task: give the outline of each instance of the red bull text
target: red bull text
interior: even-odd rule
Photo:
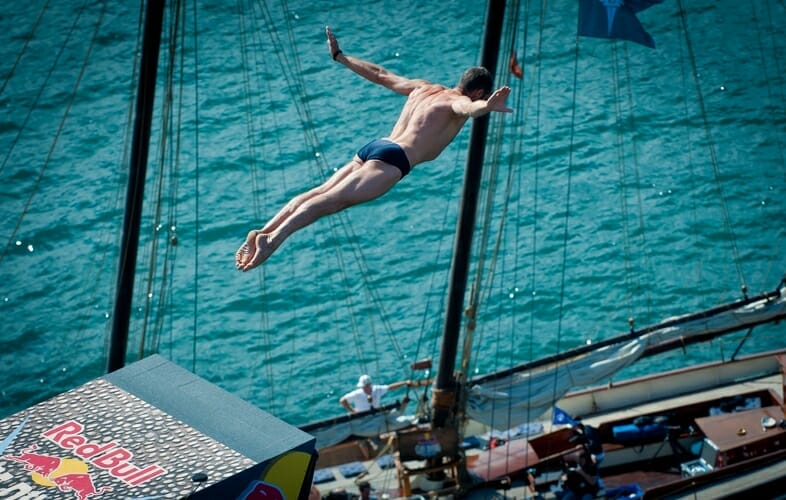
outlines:
[[[116,478],[131,486],[138,486],[167,472],[165,469],[156,464],[149,465],[145,467],[138,466],[131,462],[133,453],[114,442],[100,444],[91,441],[83,435],[84,426],[72,420],[42,432],[42,436],[90,464],[109,473],[112,477]]]

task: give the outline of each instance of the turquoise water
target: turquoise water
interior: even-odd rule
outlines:
[[[485,8],[481,2],[290,2],[286,4],[203,2],[187,5],[173,63],[163,49],[127,359],[155,352],[295,425],[343,413],[336,400],[365,372],[380,381],[405,378],[411,360],[438,356],[452,244],[470,126],[436,161],[420,165],[385,197],[321,221],[292,237],[263,267],[245,275],[234,270],[233,255],[249,229],[259,227],[293,195],[322,181],[368,140],[388,134],[403,98],[366,82],[328,59],[323,26],[332,26],[345,53],[372,60],[399,74],[454,85],[462,70],[477,63]],[[690,46],[682,35],[678,2],[667,2],[639,14],[659,48],[591,39],[575,39],[576,2],[551,2],[541,27],[539,6],[520,5],[514,44],[526,78],[510,81],[512,114],[492,119],[484,191],[475,243],[487,242],[471,371],[482,374],[627,331],[631,316],[639,327],[739,298],[742,283],[753,293],[774,289],[784,274],[786,142],[784,3],[780,1],[684,1]],[[128,129],[139,14],[134,4],[29,1],[9,5],[0,16],[3,85],[0,126],[0,417],[4,417],[105,373],[126,184]],[[745,331],[726,339],[642,362],[619,376],[625,377],[731,355]],[[741,352],[784,346],[782,325],[757,328]],[[174,76],[167,108],[163,83],[170,67]]]

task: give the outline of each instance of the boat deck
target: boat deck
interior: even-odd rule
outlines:
[[[664,411],[674,407],[725,397],[730,397],[757,390],[770,390],[775,394],[782,395],[784,381],[782,375],[771,375],[707,390],[699,391],[686,395],[645,402],[620,409],[581,416],[584,423],[596,426],[603,422],[633,418],[639,415]],[[337,466],[327,467],[335,478],[316,485],[323,495],[340,489],[350,493],[357,493],[357,482],[366,481],[371,483],[377,496],[381,498],[386,493],[392,498],[397,498],[398,479],[392,460],[377,462],[378,454],[354,464],[361,466],[365,473],[349,477],[345,476]],[[474,473],[489,478],[504,474],[506,469],[512,471],[525,469],[531,458],[531,451],[525,439],[509,441],[512,446],[496,448],[489,450],[467,450],[468,469]],[[603,477],[607,488],[636,483],[646,488],[664,481],[680,477],[680,470],[673,473],[656,473],[642,472]],[[514,481],[512,488],[504,491],[488,489],[470,492],[465,498],[475,499],[509,497],[532,498],[522,481]],[[771,477],[786,477],[786,464],[777,464],[767,469]],[[562,408],[576,405],[568,399],[587,396],[579,393],[557,403]],[[730,479],[728,481],[749,481],[756,485],[755,473]],[[708,498],[712,495],[713,488],[706,487]],[[725,482],[723,488],[727,491],[731,483]],[[550,424],[545,424],[544,429],[548,432]],[[383,444],[378,451],[386,452]],[[321,465],[317,464],[318,472]]]

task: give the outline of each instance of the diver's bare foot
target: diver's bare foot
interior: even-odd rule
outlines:
[[[241,270],[252,258],[256,251],[256,238],[260,231],[253,230],[248,233],[246,240],[239,248],[236,253],[236,269]]]
[[[269,235],[257,230],[250,232],[246,242],[238,252],[242,251],[244,247],[248,247],[249,252],[242,261],[243,263],[237,267],[244,272],[248,271],[258,266],[270,257],[274,250],[269,241]],[[253,238],[251,233],[254,233]]]

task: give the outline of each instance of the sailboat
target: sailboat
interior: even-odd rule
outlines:
[[[466,280],[466,262],[471,235],[482,157],[472,146],[483,149],[486,123],[473,130],[464,189],[463,208],[458,226],[452,278],[440,369],[432,402],[436,413],[426,412],[423,420],[401,431],[402,421],[389,419],[399,411],[399,405],[378,408],[364,414],[330,419],[303,427],[321,438],[323,458],[315,479],[335,487],[333,468],[343,462],[341,473],[357,482],[381,474],[383,469],[395,466],[398,479],[397,495],[412,496],[411,475],[429,477],[418,492],[428,496],[466,496],[469,491],[491,484],[510,490],[513,478],[520,479],[525,497],[537,492],[533,474],[551,472],[563,477],[564,457],[576,449],[575,434],[562,429],[530,440],[528,435],[541,433],[541,427],[529,423],[548,413],[560,411],[555,404],[579,398],[567,394],[578,385],[587,386],[605,381],[637,360],[746,329],[749,335],[756,326],[786,319],[786,277],[771,291],[750,298],[744,285],[742,299],[698,312],[670,318],[644,328],[635,328],[631,318],[629,332],[484,376],[467,377],[468,351],[455,372],[455,345]],[[726,445],[719,450],[710,431],[698,437],[692,425],[701,420],[709,430],[715,425],[707,413],[740,401],[756,401],[751,408],[739,407],[729,410],[742,416],[734,422],[761,421],[763,433],[777,421],[785,430],[786,351],[780,350],[740,361],[734,354],[730,360],[700,367],[690,374],[703,382],[685,383],[683,374],[669,373],[654,375],[632,385],[648,388],[642,400],[612,387],[590,390],[582,396],[590,402],[581,407],[585,415],[608,419],[600,426],[610,442],[616,439],[609,436],[614,425],[631,422],[630,412],[614,423],[610,411],[642,404],[654,397],[661,398],[657,409],[691,428],[663,431],[672,447],[683,449],[674,435],[684,431],[691,435],[689,441],[699,450],[684,455],[664,453],[667,473],[654,470],[652,465],[665,445],[660,434],[654,440],[655,454],[643,453],[647,438],[636,438],[637,456],[613,464],[615,472],[632,470],[647,489],[646,493],[636,484],[621,486],[613,494],[634,498],[646,498],[690,491],[694,494],[718,482],[723,491],[775,491],[786,478],[786,470],[776,465],[786,456],[786,440],[777,431],[759,439]],[[504,439],[510,439],[514,431],[524,438],[524,448],[465,454],[469,429],[479,423],[484,430],[507,429]],[[493,37],[499,37],[505,4],[491,0],[487,9],[485,45],[481,64],[495,68],[498,47]],[[702,391],[761,378],[765,375],[781,375],[781,391],[776,378],[774,390],[707,399]],[[592,34],[604,38],[627,38],[654,48],[654,41],[639,27],[640,33],[617,27],[623,35],[608,33]],[[741,486],[724,483],[729,476],[748,473],[761,470],[766,478]],[[626,8],[627,21],[636,21],[635,12],[658,2],[641,2],[647,5]],[[510,60],[510,71],[520,77],[522,73],[514,54]],[[693,458],[674,474],[674,460],[684,460]],[[615,457],[624,456],[628,447],[616,444]],[[329,498],[344,498],[342,488],[334,489]],[[731,425],[731,417],[714,432],[718,435]],[[586,19],[580,21],[580,32],[591,30]],[[691,395],[690,403],[673,403],[684,395]],[[474,318],[476,302],[468,306],[468,316]],[[652,415],[639,413],[636,420],[653,419]],[[388,440],[363,440],[380,434]],[[446,406],[443,389],[447,384],[449,394]],[[605,406],[595,400],[601,390]],[[636,468],[647,462],[648,473]],[[651,390],[652,384],[663,388],[659,393]],[[418,466],[414,470],[403,463],[407,461]],[[589,2],[582,2],[582,9],[590,9]],[[737,433],[744,437],[745,429],[741,426]],[[474,325],[466,330],[470,339]]]
[[[688,61],[696,55],[664,59],[663,52],[637,50],[622,42],[600,41],[593,44],[584,40],[575,43],[575,30],[542,29],[540,24],[551,25],[548,9],[541,12],[535,6],[492,2],[484,13],[488,22],[506,20],[507,24],[499,25],[507,37],[502,44],[501,55],[495,55],[503,64],[492,64],[501,68],[522,42],[537,40],[537,50],[529,46],[521,58],[523,80],[516,108],[521,111],[515,121],[521,127],[511,131],[497,122],[489,124],[491,130],[486,154],[475,146],[469,146],[473,160],[486,158],[482,177],[476,163],[468,169],[478,169],[466,178],[476,177],[474,181],[465,180],[465,191],[479,196],[479,215],[474,210],[461,211],[459,233],[454,240],[463,241],[455,253],[471,253],[485,273],[477,272],[467,305],[463,303],[469,281],[459,268],[468,262],[466,258],[455,257],[447,309],[440,339],[453,337],[452,343],[463,326],[466,339],[459,350],[457,343],[444,346],[439,354],[439,365],[433,391],[444,404],[435,409],[427,398],[425,415],[416,423],[430,426],[426,429],[415,427],[421,438],[433,429],[448,429],[440,439],[450,439],[452,446],[443,448],[452,452],[445,456],[445,463],[452,467],[458,449],[457,438],[465,436],[459,424],[463,425],[463,409],[466,408],[468,417],[484,421],[489,427],[498,430],[512,429],[539,419],[557,403],[563,406],[565,400],[575,401],[569,390],[613,379],[616,370],[635,370],[645,355],[665,350],[667,347],[686,347],[693,339],[704,340],[778,321],[783,318],[783,282],[771,279],[771,273],[751,280],[770,292],[749,294],[747,288],[727,292],[730,282],[737,285],[737,277],[725,277],[725,270],[719,271],[713,262],[696,273],[688,273],[679,262],[668,269],[691,276],[683,280],[657,280],[652,269],[663,265],[663,261],[673,261],[675,250],[660,250],[670,242],[679,254],[692,256],[710,245],[729,245],[732,259],[741,268],[738,242],[733,237],[728,241],[712,230],[706,236],[699,227],[722,227],[724,232],[734,234],[735,219],[729,216],[727,203],[723,192],[719,193],[722,207],[705,221],[702,211],[694,210],[693,215],[699,214],[699,220],[687,221],[676,217],[674,230],[653,238],[644,218],[648,209],[660,204],[664,212],[674,215],[677,209],[669,205],[675,197],[670,196],[676,185],[661,186],[658,182],[664,179],[652,175],[645,179],[637,164],[646,162],[643,152],[655,142],[646,129],[658,127],[658,143],[666,143],[683,134],[710,150],[709,159],[724,139],[698,133],[712,131],[705,112],[691,107],[679,124],[693,125],[682,131],[672,130],[678,127],[658,114],[642,113],[649,121],[646,125],[635,121],[640,115],[633,104],[631,94],[644,93],[638,84],[647,83],[647,91],[653,92],[653,66],[662,68],[675,60]],[[195,372],[202,372],[230,386],[259,405],[279,410],[287,417],[305,417],[343,426],[346,430],[338,435],[345,449],[358,448],[358,441],[345,441],[363,432],[374,436],[394,430],[386,410],[358,418],[338,415],[335,388],[325,394],[312,390],[315,385],[338,383],[323,374],[343,371],[345,380],[353,380],[359,367],[349,366],[354,357],[363,358],[363,369],[376,375],[398,364],[412,366],[410,362],[386,362],[382,354],[399,349],[394,337],[374,336],[370,347],[356,356],[347,356],[343,351],[349,349],[335,340],[359,329],[339,313],[340,318],[329,324],[330,315],[314,305],[331,297],[340,282],[349,281],[349,293],[339,296],[347,302],[366,293],[340,273],[318,270],[316,279],[311,274],[313,269],[296,274],[298,255],[311,255],[309,262],[333,259],[363,263],[365,257],[349,258],[335,250],[356,245],[357,238],[326,238],[321,234],[293,243],[281,257],[282,265],[277,268],[273,262],[268,273],[267,268],[259,271],[264,300],[255,292],[248,294],[249,285],[219,283],[220,293],[209,294],[212,284],[198,278],[207,274],[215,278],[212,271],[206,271],[195,262],[193,278],[185,291],[193,291],[193,301],[169,307],[178,295],[173,276],[184,269],[175,267],[171,255],[183,250],[187,223],[178,222],[175,209],[167,220],[161,205],[155,205],[155,215],[148,216],[154,227],[144,244],[148,261],[141,267],[151,274],[158,272],[160,280],[150,280],[137,287],[137,294],[142,297],[132,321],[166,326],[167,318],[175,316],[176,327],[147,334],[147,328],[136,328],[136,339],[139,357],[149,352],[170,350],[171,357],[190,365]],[[260,134],[259,131],[248,130],[248,135],[263,144],[267,136],[283,135],[297,114],[307,120],[314,110],[304,105],[314,97],[304,91],[302,73],[295,70],[300,67],[300,60],[289,58],[284,65],[293,76],[277,92],[295,88],[285,99],[272,100],[272,105],[249,106],[258,114],[259,109],[270,111],[269,117],[277,107],[286,107],[293,101],[290,120],[278,123],[275,134]],[[598,207],[606,194],[589,193],[583,205],[577,197],[582,188],[570,179],[589,176],[610,176],[616,167],[621,175],[608,182],[619,186],[619,192],[614,191],[623,216],[593,225],[595,216],[575,222],[578,212],[591,210],[593,214],[609,209],[608,204]],[[206,254],[221,255],[227,240],[247,229],[239,223],[213,226],[203,220],[195,222],[193,233],[202,235],[221,233],[213,239]],[[391,301],[398,303],[402,295],[416,296],[415,303],[425,302],[422,281],[404,273],[387,277],[393,284],[387,286],[405,291],[393,294]],[[778,199],[762,199],[759,215],[745,221],[764,231],[770,227],[778,214]],[[331,141],[318,141],[312,136],[315,127],[306,130],[307,151],[296,158],[322,163]],[[694,175],[706,183],[700,182],[697,191],[721,190],[727,180],[715,163],[708,178]],[[27,249],[22,237],[12,230],[0,264],[22,258],[16,248]],[[608,74],[608,81],[592,80],[583,87],[574,84],[582,81],[578,69],[604,64],[604,75]],[[666,8],[665,5],[645,11],[642,16],[655,25],[653,31],[662,35],[671,31],[665,24],[668,17],[653,10]],[[211,98],[203,105],[208,106],[208,119],[196,113],[201,119],[215,123],[232,123],[222,108]],[[162,167],[157,179],[156,194],[172,191],[172,199],[177,199],[178,190],[176,182],[168,186],[164,172],[176,172]],[[568,95],[567,101],[561,101],[549,112],[537,105],[547,92]],[[585,135],[571,133],[576,128],[576,116],[585,113],[585,124],[604,117],[593,131]],[[290,44],[283,43],[273,49],[243,52],[243,57],[248,57],[248,52],[271,59],[287,57],[284,48]],[[237,185],[262,183],[258,177],[240,175],[222,165],[214,168],[227,176],[235,176]],[[282,359],[283,346],[290,346],[288,359],[296,368],[273,374],[273,362]],[[172,10],[170,47],[177,46],[176,28],[185,19],[185,11]],[[240,289],[235,295],[246,295],[227,299],[211,314],[201,312],[226,294],[226,289]],[[270,308],[258,326],[247,328],[249,311]],[[611,102],[618,106],[618,110],[597,105],[600,94],[622,92]],[[299,362],[312,347],[320,353],[314,369]],[[161,134],[160,151],[157,152],[162,166],[167,158],[168,130]],[[579,318],[569,312],[580,303],[587,307],[580,309],[579,316],[586,315],[589,309],[606,311],[592,318]],[[519,213],[515,224],[501,212],[532,205],[532,211]],[[253,4],[250,10],[268,21],[271,15],[267,4]],[[632,69],[637,70],[638,82],[624,77],[631,68],[620,61],[630,58],[639,61]],[[236,216],[238,212],[245,216],[248,203],[243,199],[223,214]],[[223,83],[218,88],[249,86],[256,88],[257,82],[265,79]],[[298,340],[303,331],[315,332],[315,337],[323,330],[331,333],[320,338],[311,338],[305,345]],[[361,305],[361,316],[370,317],[371,305],[378,302],[373,294]],[[383,269],[391,256],[377,254],[369,267]],[[614,274],[624,269],[599,290],[593,286],[602,274]],[[611,156],[619,159],[604,165],[602,160],[594,160],[599,151],[613,151]],[[290,378],[306,386],[305,382],[313,382],[306,392],[279,381]],[[579,164],[574,158],[579,145],[593,165]],[[566,73],[548,73],[544,67],[547,61],[568,69]],[[584,259],[591,259],[592,255],[601,255],[595,262],[599,271],[585,271]],[[535,174],[519,185],[511,175],[526,170]],[[472,240],[477,231],[463,222],[473,223],[477,214],[478,224],[475,251],[466,240]],[[359,431],[359,421],[370,419],[381,421],[370,426],[370,430]],[[456,375],[455,357],[448,351],[461,350],[460,376]],[[66,344],[85,342],[84,336],[63,335]],[[292,34],[292,31],[272,27],[266,30],[278,37]],[[237,163],[252,163],[249,159],[265,155],[239,154]],[[309,283],[292,293],[281,292],[293,283]],[[217,331],[231,330],[223,342],[213,341]],[[161,93],[163,102],[174,103],[177,93]],[[286,25],[300,18],[296,12],[286,11]],[[402,321],[397,330],[409,330],[418,321]],[[693,88],[691,84],[675,85],[674,95]],[[591,61],[582,67],[574,45]],[[564,35],[554,46],[544,44],[551,41],[552,32]],[[174,308],[189,309],[189,314],[167,316]],[[433,252],[433,246],[423,243],[417,250],[423,254]],[[470,9],[466,5],[439,11],[438,18],[450,14],[451,9]],[[694,287],[711,290],[701,297],[690,293]],[[606,259],[624,262],[623,267],[606,267]],[[178,62],[173,51],[166,62],[172,70]],[[383,457],[382,448],[369,451],[369,458]],[[122,343],[115,360],[129,357]],[[518,241],[511,248],[494,244],[503,240]],[[528,237],[516,232],[524,226],[534,228]],[[513,144],[514,150],[505,154],[500,148],[502,143]],[[680,297],[680,300],[665,305],[661,296]],[[681,18],[686,8],[680,4],[672,19]],[[166,342],[166,331],[179,331],[172,341]],[[318,75],[314,78],[335,78],[335,72],[325,77],[318,70],[308,69]],[[781,261],[764,259],[780,272]],[[689,13],[701,15],[702,7],[688,7]],[[415,239],[429,241],[428,232],[416,234]],[[509,158],[510,164],[506,173],[499,159]],[[673,102],[667,96],[664,100],[670,104],[667,115],[673,116]],[[443,322],[443,310],[436,314],[430,310],[425,315],[439,316],[439,323]],[[779,114],[763,121],[779,125]],[[551,81],[552,89],[541,92],[540,86]],[[569,201],[549,204],[549,200],[562,200],[567,191]],[[460,138],[455,147],[464,154],[465,148]],[[765,250],[777,255],[777,242]],[[532,312],[531,319],[522,319],[522,310]],[[237,67],[251,66],[251,61],[245,58]],[[718,277],[723,285],[705,285]],[[543,281],[555,281],[556,287],[544,287]],[[277,165],[264,171],[271,176],[277,171]],[[299,315],[310,318],[305,324],[297,322]],[[678,158],[679,168],[686,168],[685,158]],[[683,244],[684,234],[691,234],[690,244]],[[668,169],[668,161],[656,164],[660,169]],[[303,425],[316,434],[318,425]],[[471,135],[486,138],[486,134],[473,130]],[[226,148],[226,137],[214,150]],[[120,316],[112,312],[105,315],[115,321]],[[531,275],[523,278],[520,269],[528,269]],[[227,354],[233,348],[241,349],[242,354]],[[395,211],[385,209],[372,213],[380,215]],[[52,348],[55,357],[68,354]],[[408,338],[406,345],[416,345],[417,339]],[[550,154],[535,154],[553,146]],[[365,285],[371,273],[361,273]],[[193,341],[181,332],[193,331]],[[680,314],[679,318],[660,320],[673,314]],[[481,18],[470,23],[476,28],[480,26]],[[199,237],[191,238],[194,247],[198,247]],[[641,316],[628,320],[632,310]],[[506,69],[499,72],[504,78],[510,78]],[[462,408],[462,415],[453,414],[454,408]],[[523,200],[516,206],[509,203],[517,198]],[[506,202],[500,206],[495,205],[501,196]],[[777,87],[773,87],[772,98],[777,99]],[[308,413],[304,409],[313,406],[318,410]],[[573,411],[586,417],[588,410]],[[693,77],[700,73],[695,67],[690,72]],[[210,67],[214,72],[226,62]],[[522,391],[513,391],[513,380]],[[414,452],[418,441],[409,441]],[[505,7],[508,11],[502,16],[498,9]],[[219,373],[219,367],[235,366]],[[298,379],[297,369],[307,373]],[[431,378],[433,373],[423,373],[422,378]],[[197,185],[194,191],[204,190],[204,185]],[[483,325],[493,324],[494,333]],[[97,346],[90,345],[100,352],[102,339]],[[771,140],[777,148],[779,136]],[[742,252],[746,258],[756,251]],[[323,457],[331,443],[326,441]],[[624,95],[624,89],[638,90]],[[405,288],[407,280],[416,284]],[[386,441],[370,441],[375,446]],[[784,167],[776,162],[773,170]],[[644,191],[646,200],[637,199]],[[279,380],[278,384],[259,381]],[[595,234],[600,241],[586,237]],[[243,319],[232,321],[237,313]],[[552,171],[545,164],[556,164]],[[544,230],[545,224],[557,229]],[[277,190],[269,185],[265,192]],[[761,13],[757,20],[768,19]],[[155,257],[167,256],[156,263]],[[522,23],[522,11],[528,20]],[[661,57],[656,64],[650,58]],[[25,227],[20,216],[18,226]],[[782,237],[782,229],[773,230]],[[217,268],[220,261],[210,261]],[[625,331],[615,336],[607,333]],[[745,341],[755,343],[755,336]],[[403,259],[394,260],[400,267]],[[502,188],[495,193],[490,187]],[[219,198],[222,196],[211,192],[211,196]],[[696,307],[706,301],[707,307]],[[532,265],[521,264],[531,259]],[[468,319],[461,318],[467,310]],[[397,55],[389,58],[393,64]],[[526,337],[526,342],[514,342]],[[466,57],[465,49],[458,52]],[[403,192],[412,196],[413,190]],[[589,96],[577,91],[586,90]],[[345,246],[336,243],[349,241]],[[656,37],[660,44],[664,37]],[[247,116],[248,123],[256,123]],[[652,163],[652,155],[645,158]],[[452,240],[452,229],[447,239]],[[59,260],[49,261],[54,266]],[[484,49],[493,43],[484,43]],[[17,283],[9,277],[8,283]],[[546,338],[541,344],[538,337]],[[63,342],[56,344],[61,350]]]

